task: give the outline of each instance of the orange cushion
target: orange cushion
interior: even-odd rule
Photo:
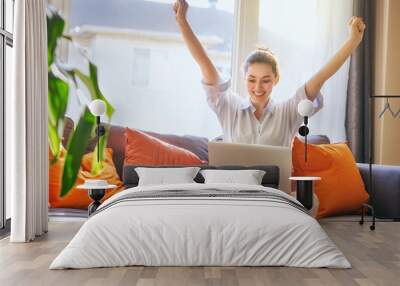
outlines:
[[[125,131],[126,144],[124,165],[141,165],[145,166],[158,165],[158,166],[165,165],[180,165],[184,166],[193,165],[200,165],[203,163],[197,155],[185,149],[172,145],[161,140],[139,131],[126,128]]]
[[[66,151],[63,148],[57,161],[49,166],[49,204],[51,208],[71,208],[86,209],[92,201],[88,195],[86,190],[78,189],[74,187],[66,196],[60,197],[62,173],[65,160]],[[108,183],[116,185],[117,188],[107,191],[102,201],[103,201],[119,191],[123,190],[123,182],[120,180],[113,162],[112,157],[113,152],[111,148],[105,148],[105,158],[103,162],[103,168],[100,174],[95,176],[90,173],[93,153],[85,154],[82,159],[81,165],[75,185],[76,186],[84,183],[85,180],[90,179],[102,179],[107,180]],[[51,152],[49,152],[49,163],[52,159]]]
[[[316,181],[314,187],[315,192],[319,200],[319,209],[317,218],[325,217],[336,214],[341,214],[359,210],[362,204],[368,201],[369,196],[365,189],[363,181],[351,151],[345,143],[329,144],[324,144],[318,145],[308,144],[307,151],[308,153],[307,162],[304,161],[304,143],[295,136],[293,143],[292,150],[293,176],[317,176],[321,177],[321,181]]]

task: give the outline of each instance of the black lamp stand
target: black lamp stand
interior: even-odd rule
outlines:
[[[299,180],[295,183],[297,184],[296,193],[296,199],[303,204],[303,205],[306,209],[311,210],[313,206],[313,181],[311,180]]]
[[[100,137],[104,135],[105,133],[105,127],[102,125],[101,124],[100,116],[96,116],[96,128],[97,146],[97,160],[99,163],[100,159],[100,147],[99,145]]]
[[[373,181],[373,168],[372,168],[374,144],[373,135],[373,122],[372,122],[374,115],[374,109],[373,107],[374,99],[379,98],[385,99],[394,98],[400,98],[400,95],[371,95],[369,98],[369,105],[370,119],[369,126],[370,130],[369,135],[369,172],[368,181],[369,187],[370,203],[366,203],[362,205],[360,224],[361,226],[364,222],[364,215],[365,211],[369,209],[371,211],[372,219],[372,223],[370,226],[370,230],[375,230],[375,220],[376,216],[374,206],[375,195]],[[377,218],[398,220],[399,218],[387,218],[378,216]],[[386,106],[383,111],[380,116],[386,111]]]
[[[305,162],[307,162],[307,136],[309,133],[309,128],[307,127],[308,123],[308,116],[304,116],[304,124],[301,126],[300,127],[298,131],[300,135],[304,137],[305,139],[305,149],[304,153],[305,157]]]
[[[296,183],[296,196],[297,200],[303,204],[305,208],[309,210],[312,209],[313,205],[313,180],[309,180],[306,179],[302,180],[297,180]],[[304,123],[298,130],[299,134],[305,138],[304,151],[304,157],[306,163],[307,161],[307,135],[309,134],[308,121],[308,116],[304,116]]]
[[[105,189],[89,189],[88,192],[89,197],[94,201],[88,206],[88,216],[90,217],[92,213],[94,213],[100,205],[101,204],[100,200],[104,197],[105,193]]]

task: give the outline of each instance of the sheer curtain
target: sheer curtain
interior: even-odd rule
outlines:
[[[317,0],[260,0],[259,29],[259,43],[271,49],[277,56],[280,64],[281,74],[281,80],[274,89],[272,96],[278,102],[287,99],[330,59],[345,41],[348,36],[347,24],[352,15],[353,0],[337,0],[333,1]],[[348,60],[337,73],[325,83],[321,91],[324,96],[324,108],[310,119],[310,133],[315,134],[325,134],[334,142],[346,140],[345,124],[346,101],[349,65]]]
[[[6,181],[6,187],[11,190],[11,242],[26,242],[31,240],[47,231],[48,223],[47,209],[48,195],[48,174],[47,111],[47,37],[45,0],[21,0],[15,2],[15,33],[13,54],[14,66],[12,81],[13,91],[10,98],[6,98]]]

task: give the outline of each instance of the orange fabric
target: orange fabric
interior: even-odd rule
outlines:
[[[60,198],[61,183],[62,173],[65,160],[66,151],[63,148],[57,161],[49,166],[49,204],[51,208],[69,208],[86,209],[92,201],[88,195],[86,190],[78,189],[74,187],[66,196]],[[102,201],[110,197],[114,194],[123,190],[123,183],[119,178],[112,159],[113,152],[111,148],[106,148],[104,153],[105,157],[103,164],[103,168],[100,174],[95,176],[90,173],[93,153],[85,154],[82,159],[81,165],[75,185],[76,186],[84,183],[85,180],[90,179],[105,179],[109,184],[113,184],[117,186],[117,188],[107,191]],[[49,163],[52,159],[51,152],[49,152]]]
[[[293,141],[292,152],[293,176],[317,176],[321,177],[321,181],[315,181],[314,190],[319,200],[320,204],[317,218],[325,217],[336,214],[341,214],[359,210],[362,204],[368,201],[369,196],[365,189],[363,181],[351,151],[345,143],[329,144],[324,144],[318,145],[308,144],[307,152],[308,152],[307,162],[304,161],[304,144],[296,136]]]
[[[167,143],[163,141],[139,131],[126,128],[125,131],[126,144],[124,165],[141,165],[145,166],[158,165],[178,165],[182,166],[193,165],[200,165],[203,163],[197,155],[187,150]]]

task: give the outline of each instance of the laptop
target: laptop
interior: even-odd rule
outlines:
[[[209,141],[208,148],[209,164],[217,166],[232,165],[241,165],[245,166],[260,165],[275,165],[279,167],[279,189],[287,193],[291,193],[291,183],[288,177],[291,177],[292,159],[290,147],[272,146],[268,145],[246,144],[230,143]]]

